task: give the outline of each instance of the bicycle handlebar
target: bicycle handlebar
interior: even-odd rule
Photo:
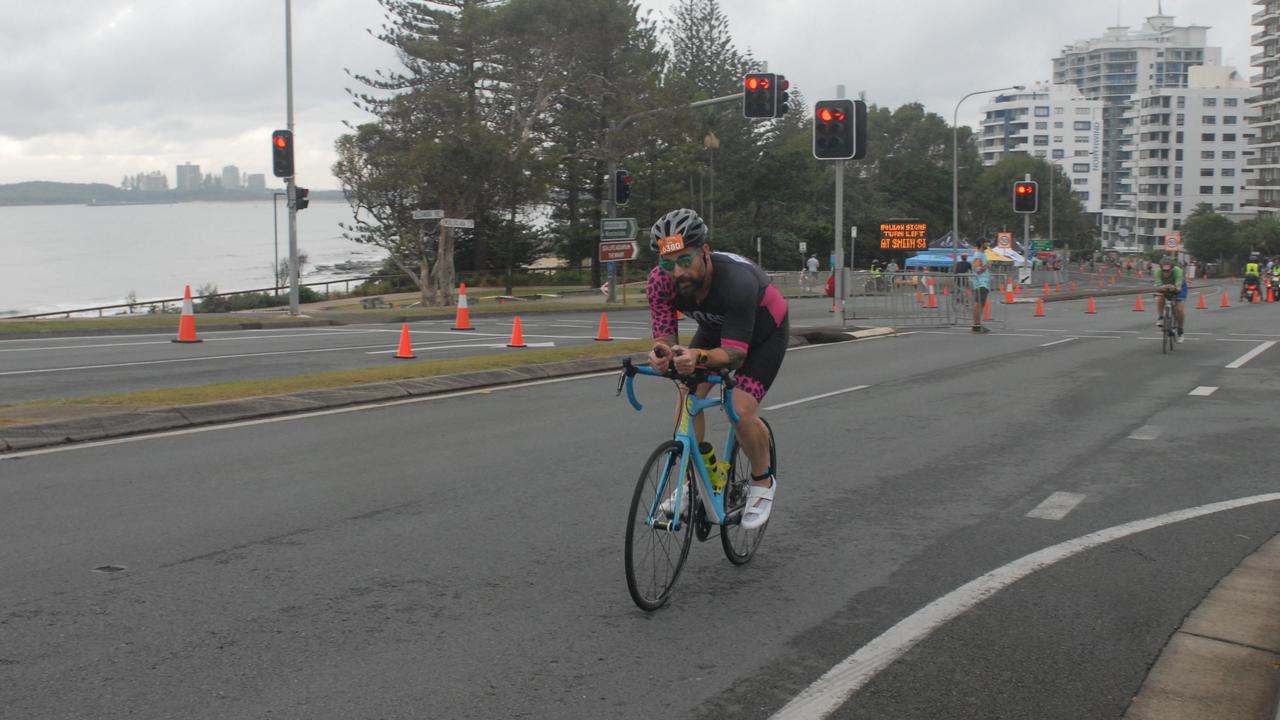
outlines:
[[[638,412],[643,409],[634,392],[634,378],[637,373],[658,377],[664,377],[687,385],[692,390],[702,383],[719,384],[723,385],[723,398],[722,403],[731,422],[735,425],[740,421],[734,409],[732,399],[732,393],[737,383],[727,372],[708,368],[698,368],[693,375],[686,376],[676,373],[673,365],[666,373],[661,373],[648,366],[636,366],[630,358],[625,358],[617,392],[619,395],[625,386],[629,402]]]

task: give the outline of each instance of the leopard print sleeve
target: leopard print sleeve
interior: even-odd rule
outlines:
[[[676,291],[673,277],[656,265],[648,275],[646,286],[646,295],[650,306],[652,331],[655,338],[668,336],[678,337],[678,327],[674,302]]]

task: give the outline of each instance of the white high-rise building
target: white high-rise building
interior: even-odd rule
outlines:
[[[1075,84],[1086,98],[1103,100],[1102,179],[1102,207],[1121,206],[1127,175],[1121,164],[1124,159],[1120,146],[1123,132],[1119,121],[1127,110],[1131,98],[1165,87],[1185,87],[1190,67],[1207,63],[1221,64],[1221,49],[1206,45],[1208,26],[1174,26],[1174,16],[1165,15],[1160,7],[1158,13],[1147,18],[1141,29],[1134,31],[1125,26],[1108,27],[1103,37],[1086,40],[1063,48],[1061,56],[1054,59],[1054,84]]]
[[[1058,165],[1070,179],[1074,193],[1089,213],[1100,213],[1102,196],[1102,136],[1103,101],[1086,99],[1074,85],[1037,85],[1033,88],[998,96],[984,105],[978,144],[983,163],[989,166],[1013,154],[1028,154]]]
[[[1260,30],[1252,36],[1252,44],[1262,49],[1251,58],[1251,63],[1261,71],[1251,79],[1255,92],[1249,101],[1253,111],[1253,127],[1256,134],[1254,149],[1258,152],[1249,162],[1257,171],[1257,176],[1250,181],[1259,194],[1254,204],[1260,211],[1270,213],[1280,212],[1280,0],[1254,0],[1254,4],[1262,7],[1252,16],[1253,24]]]
[[[1132,184],[1125,182],[1124,207],[1103,210],[1102,248],[1128,252],[1146,251],[1162,245],[1168,233],[1180,230],[1182,223],[1202,202],[1236,222],[1256,215],[1255,150],[1252,140],[1256,132],[1249,126],[1255,112],[1247,103],[1253,90],[1234,68],[1212,65],[1190,67],[1187,88],[1161,88],[1135,98],[1121,120],[1123,167],[1128,177],[1137,166],[1136,210]]]
[[[224,190],[237,190],[241,188],[241,182],[240,171],[238,167],[233,165],[229,165],[224,167],[221,172],[221,185]]]
[[[180,191],[192,191],[201,189],[202,177],[199,165],[189,163],[176,166],[176,189]]]

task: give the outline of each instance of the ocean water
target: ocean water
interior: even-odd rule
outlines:
[[[271,287],[275,239],[271,202],[203,202],[165,205],[88,206],[76,205],[0,207],[0,316],[72,309],[123,303],[132,291],[139,301],[180,297],[186,284],[194,291],[206,284],[215,284],[220,292]],[[351,222],[350,207],[344,202],[314,202],[298,214],[298,248],[309,260],[303,267],[302,282],[364,276],[386,256],[383,250],[342,239],[338,222]],[[283,202],[279,203],[278,245],[280,261],[288,257],[288,216]],[[334,266],[356,262],[357,268],[341,269]]]

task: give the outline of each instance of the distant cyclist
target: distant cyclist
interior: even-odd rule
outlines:
[[[1159,266],[1155,274],[1155,285],[1158,292],[1157,297],[1157,312],[1161,320],[1157,320],[1157,326],[1163,327],[1162,321],[1166,300],[1174,303],[1174,312],[1177,324],[1176,332],[1178,343],[1182,343],[1183,339],[1185,315],[1183,303],[1186,297],[1186,290],[1182,268],[1176,265],[1171,256],[1166,255],[1160,259]]]
[[[698,366],[736,370],[737,391],[733,402],[739,421],[735,432],[751,463],[751,483],[741,524],[746,529],[757,529],[769,519],[778,481],[770,464],[769,432],[758,414],[759,403],[776,377],[788,345],[789,326],[788,305],[769,277],[750,261],[732,253],[714,252],[705,244],[707,229],[702,219],[691,209],[674,209],[652,226],[651,246],[659,255],[659,264],[649,274],[645,291],[650,305],[654,343],[648,357],[651,368],[664,373],[673,361],[676,371],[687,376]],[[687,348],[678,344],[677,310],[696,320],[698,328]],[[705,414],[694,416],[696,436],[701,443],[705,435]],[[697,393],[704,398],[710,389],[710,383],[699,386]]]

